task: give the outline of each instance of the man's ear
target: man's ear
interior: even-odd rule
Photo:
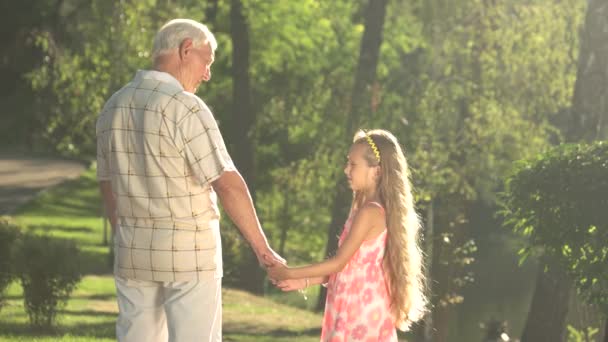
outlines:
[[[194,47],[192,38],[185,38],[180,44],[179,49],[179,53],[180,59],[184,59],[186,56],[190,54],[193,47]]]

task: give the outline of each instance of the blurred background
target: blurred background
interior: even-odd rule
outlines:
[[[246,179],[271,245],[293,265],[318,261],[333,253],[350,201],[342,171],[351,138],[358,128],[384,128],[394,133],[403,145],[411,168],[418,210],[424,221],[423,246],[433,308],[424,322],[400,337],[409,341],[460,342],[517,340],[527,331],[527,341],[605,341],[606,311],[584,296],[563,268],[555,267],[542,245],[531,243],[530,233],[509,223],[504,204],[505,182],[515,171],[518,160],[530,160],[562,143],[592,143],[608,139],[608,4],[603,0],[297,0],[119,0],[23,0],[0,2],[0,151],[5,158],[18,155],[76,161],[89,170],[66,190],[70,195],[89,188],[84,197],[66,196],[85,201],[91,218],[75,227],[97,236],[88,258],[102,260],[82,273],[104,277],[111,273],[94,179],[95,121],[105,101],[139,70],[149,68],[152,39],[157,29],[170,18],[185,17],[206,23],[219,41],[211,81],[198,87],[198,95],[211,107],[237,166]],[[325,293],[310,290],[306,301],[297,295],[284,295],[272,288],[236,230],[227,219],[223,229],[225,286],[316,314],[317,326],[292,335],[271,328],[266,334],[275,340],[317,339]],[[62,215],[46,233],[73,231],[69,218],[74,208],[43,211],[41,201],[13,212],[17,224],[32,232],[44,215]],[[0,318],[7,340],[27,339],[30,333],[23,322],[4,312]],[[9,285],[9,311],[24,317],[20,284]],[[92,338],[112,338],[113,309],[108,309],[107,321]],[[68,338],[88,328],[82,327],[71,330],[56,329],[50,339]],[[262,340],[266,337],[232,336],[228,326],[227,340]],[[56,205],[67,197],[49,194]],[[111,283],[107,290],[109,306],[113,304]],[[608,277],[604,267],[597,277]],[[602,240],[604,260],[608,248]],[[66,326],[79,319],[65,319]]]

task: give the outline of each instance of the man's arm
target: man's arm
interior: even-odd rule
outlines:
[[[117,214],[116,200],[112,191],[111,181],[101,181],[99,183],[105,210],[105,214],[108,218],[110,222],[112,228],[112,232],[115,233],[118,221]]]
[[[276,263],[285,264],[285,260],[271,249],[262,229],[255,210],[247,185],[238,171],[225,171],[219,178],[212,183],[213,188],[217,193],[223,207],[226,212],[248,242],[256,255],[260,264],[267,266],[271,266]]]

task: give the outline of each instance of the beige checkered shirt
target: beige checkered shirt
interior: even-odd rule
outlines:
[[[222,277],[222,263],[217,196],[210,184],[225,171],[235,169],[212,113],[203,101],[195,95],[185,91],[179,82],[169,74],[156,71],[138,71],[133,80],[111,97],[104,107],[97,121],[97,176],[99,181],[110,180],[117,200],[119,226],[115,238],[115,273],[126,278],[157,281],[184,281],[205,277]]]

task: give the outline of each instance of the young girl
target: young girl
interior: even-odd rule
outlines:
[[[345,173],[354,196],[349,216],[339,240],[339,248],[335,256],[323,262],[303,267],[290,268],[283,265],[275,265],[267,270],[269,277],[278,282],[277,286],[284,291],[304,289],[312,284],[326,284],[328,289],[321,337],[321,341],[397,341],[396,327],[405,330],[424,313],[426,301],[423,291],[422,255],[418,245],[420,223],[414,207],[406,160],[398,142],[391,133],[383,130],[373,130],[366,133],[361,131],[356,134],[349,152]]]

